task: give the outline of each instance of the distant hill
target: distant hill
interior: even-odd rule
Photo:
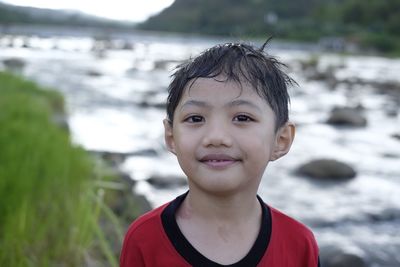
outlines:
[[[82,13],[69,11],[59,11],[9,5],[0,2],[0,25],[6,26],[15,24],[77,26],[101,27],[126,29],[130,30],[134,28],[148,30],[232,36],[241,38],[274,36],[275,38],[302,41],[317,41],[323,38],[338,40],[349,43],[355,44],[363,49],[371,50],[393,55],[400,56],[400,0],[287,0],[176,0],[173,4],[157,15],[151,17],[145,22],[137,25],[120,22],[87,15]]]
[[[318,22],[314,20],[316,11],[321,8],[321,1],[326,5],[330,5],[343,2],[345,0],[278,0],[208,0],[176,0],[173,4],[159,14],[150,18],[138,27],[150,30],[160,30],[186,32],[194,32],[210,34],[229,35],[267,35],[274,34],[284,37],[292,37],[297,34],[299,39],[304,36],[305,40],[311,37],[309,32],[296,33],[296,28],[316,28]]]
[[[0,2],[0,25],[25,24],[57,25],[101,27],[132,27],[133,24],[129,24],[118,21],[92,16],[75,11],[46,9],[11,5]]]
[[[314,41],[326,36],[333,37],[340,37],[356,43],[365,48],[372,48],[380,52],[400,54],[400,0],[394,0],[299,0],[195,0],[177,0],[159,14],[149,18],[146,22],[137,26],[141,29],[163,31],[184,32],[234,36],[238,37],[251,36],[268,36],[273,35],[278,38],[296,40]]]

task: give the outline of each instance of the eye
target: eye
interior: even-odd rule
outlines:
[[[186,118],[185,118],[184,122],[193,123],[199,123],[204,121],[204,118],[202,116],[198,115],[193,115],[191,116],[190,116]]]
[[[254,119],[247,115],[241,114],[236,116],[235,116],[233,120],[233,121],[242,122],[249,122],[254,121]]]

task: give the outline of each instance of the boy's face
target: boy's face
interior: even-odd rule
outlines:
[[[221,82],[211,78],[199,78],[195,81],[190,89],[186,89],[175,111],[172,128],[167,120],[164,120],[166,145],[170,151],[176,154],[180,165],[188,178],[190,189],[216,193],[229,193],[250,191],[255,194],[264,171],[269,161],[277,159],[288,152],[294,136],[294,127],[290,122],[275,132],[275,118],[274,113],[266,101],[262,98],[246,83],[240,85],[232,81],[224,81],[224,77],[217,77]]]

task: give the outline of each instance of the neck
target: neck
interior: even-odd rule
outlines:
[[[249,193],[247,192],[243,192],[236,194],[218,195],[208,194],[194,190],[190,190],[182,206],[182,215],[193,216],[207,220],[222,222],[233,224],[240,223],[245,218],[249,219],[252,218],[260,218],[262,212],[260,203],[256,196],[256,192]]]

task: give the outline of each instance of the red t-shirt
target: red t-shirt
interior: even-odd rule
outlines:
[[[155,267],[219,266],[240,267],[262,266],[275,267],[319,267],[317,243],[311,231],[302,224],[265,204],[259,199],[262,204],[263,210],[261,229],[257,239],[247,256],[235,264],[227,265],[221,265],[211,261],[197,251],[186,239],[180,231],[175,219],[175,214],[186,195],[185,194],[162,206],[142,216],[132,223],[125,237],[120,258],[120,267],[139,267],[144,266]]]

